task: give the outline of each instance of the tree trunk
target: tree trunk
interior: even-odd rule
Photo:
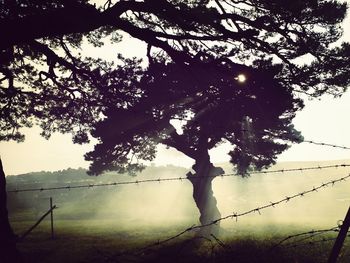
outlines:
[[[13,232],[8,219],[7,203],[6,188],[6,181],[5,174],[3,170],[1,159],[0,160],[0,254],[1,262],[7,263],[11,263],[15,262],[17,263],[22,262],[20,255],[16,247],[16,237]]]
[[[224,173],[223,168],[214,167],[209,160],[201,161],[197,161],[193,168],[196,173],[194,175],[190,171],[187,175],[188,180],[189,179],[193,186],[193,197],[196,204],[199,210],[200,214],[200,218],[199,218],[201,225],[206,225],[211,223],[215,220],[219,219],[221,215],[217,207],[217,202],[212,189],[212,180],[217,176]],[[198,234],[207,236],[211,234],[217,235],[220,229],[220,225],[218,221],[218,223],[202,228]]]

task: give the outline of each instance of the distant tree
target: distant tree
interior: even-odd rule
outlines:
[[[155,143],[162,143],[175,148],[196,159],[195,174],[213,175],[222,173],[221,169],[214,169],[209,159],[208,150],[216,146],[224,139],[232,143],[231,160],[242,174],[251,165],[261,168],[273,163],[277,155],[287,147],[286,142],[300,142],[301,136],[293,130],[290,121],[301,104],[294,96],[301,92],[315,97],[325,93],[341,95],[350,82],[349,66],[350,44],[333,45],[342,36],[340,24],[345,16],[346,4],[333,1],[309,0],[305,1],[265,0],[226,1],[222,0],[192,1],[145,0],[141,1],[108,1],[100,8],[84,0],[48,1],[22,1],[8,0],[0,3],[0,51],[0,103],[1,107],[0,140],[24,140],[20,127],[29,127],[35,122],[43,128],[42,135],[48,138],[52,132],[72,133],[74,143],[88,142],[88,134],[93,130],[93,134],[102,140],[93,153],[88,154],[87,158],[94,161],[91,168],[93,173],[99,173],[103,170],[134,170],[140,167],[132,161],[136,159],[151,160],[155,155]],[[119,42],[122,31],[147,43],[148,67],[142,68],[137,59],[126,59],[119,55],[119,65],[96,58],[87,57],[79,51],[87,42],[99,48],[106,41]],[[210,192],[210,179],[194,181],[194,174],[188,174],[196,192]],[[183,129],[183,134],[177,134],[168,122],[172,118],[186,118],[187,122]],[[234,79],[245,73],[246,82],[240,84]],[[214,211],[208,218],[200,221],[206,222],[218,215],[218,211]],[[211,196],[205,202],[216,203]],[[301,58],[305,59],[305,64],[300,63]],[[277,143],[276,138],[285,141]]]

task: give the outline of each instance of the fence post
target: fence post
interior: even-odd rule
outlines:
[[[50,211],[51,223],[51,239],[54,239],[54,232],[53,217],[53,209],[54,211],[53,206],[52,197],[50,197],[50,207],[51,213]]]
[[[46,212],[38,221],[23,234],[19,237],[18,241],[22,241],[27,235],[41,223],[46,216],[48,216],[48,214],[50,214],[52,210],[57,208],[56,205],[53,205],[51,209]]]
[[[340,230],[337,238],[335,242],[329,258],[328,263],[336,263],[345,239],[347,235],[348,230],[350,226],[350,206],[346,215]]]

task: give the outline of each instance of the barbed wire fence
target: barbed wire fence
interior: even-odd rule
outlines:
[[[308,195],[329,186],[332,186],[350,178],[350,174],[340,178],[323,183],[316,187],[286,197],[269,203],[240,213],[236,212],[217,219],[209,223],[202,225],[193,225],[174,235],[142,247],[121,253],[113,255],[114,260],[115,259],[121,256],[130,255],[143,255],[145,252],[166,244],[190,232],[212,226],[224,220],[231,219],[238,221],[238,218],[251,214],[255,214],[257,213],[261,215],[261,211],[281,205],[294,199]],[[339,232],[339,226],[327,229],[319,230],[313,230],[286,237],[273,246],[273,248],[281,247],[286,248],[293,248],[308,245],[313,245],[318,243],[334,241],[337,238],[330,238],[322,236],[327,233]],[[185,175],[182,177],[176,177],[127,181],[107,183],[89,184],[74,185],[72,184],[60,186],[33,188],[19,189],[11,189],[6,192],[10,193],[31,192],[57,190],[67,190],[83,188],[104,187],[123,185],[127,185],[159,182],[182,181],[188,179]],[[350,164],[343,163],[342,164],[306,167],[273,170],[255,171],[250,173],[251,175],[256,174],[267,174],[317,170],[345,167],[350,167]],[[223,248],[227,248],[223,242],[217,237],[211,234],[211,237],[204,237],[202,238],[210,241],[212,248],[212,254],[216,244]],[[350,147],[319,142],[308,140],[304,140],[303,142],[321,146],[325,146],[347,150],[350,150]],[[205,177],[222,177],[241,176],[237,173],[228,173],[218,176],[197,176],[196,180]],[[321,237],[315,241],[314,237]],[[195,238],[201,238],[199,235]],[[347,237],[350,236],[348,232]]]
[[[155,248],[166,244],[192,231],[209,227],[218,223],[221,221],[229,219],[233,219],[237,222],[239,217],[242,217],[251,214],[257,213],[261,215],[261,210],[264,210],[268,208],[274,208],[277,206],[290,201],[299,197],[303,197],[311,193],[316,192],[321,189],[329,186],[333,186],[337,183],[342,182],[350,178],[350,174],[337,179],[336,179],[312,188],[308,190],[291,195],[277,201],[272,202],[240,213],[235,212],[226,216],[217,219],[207,224],[199,225],[193,225],[176,234],[172,236],[156,242],[150,244],[146,246],[135,249],[114,255],[114,258],[131,255],[135,256],[139,256],[145,254],[148,250],[148,252]],[[320,231],[320,233],[325,232],[335,231],[332,227],[331,231],[330,229]],[[309,231],[302,235],[306,235],[306,233],[312,233],[316,234],[315,231]],[[292,235],[290,238],[286,239],[287,240],[293,237]],[[282,243],[286,241],[280,242]],[[310,242],[307,244],[311,244]]]
[[[181,181],[189,179],[185,176],[180,177],[174,177],[166,178],[150,179],[116,182],[105,183],[93,184],[71,185],[58,186],[48,187],[30,188],[22,189],[11,189],[6,192],[10,193],[33,192],[38,192],[54,190],[70,190],[82,188],[105,187],[115,186],[136,184],[151,183],[158,182],[156,183],[175,181]],[[328,169],[333,168],[350,167],[350,164],[344,164],[328,165],[321,166],[303,167],[286,169],[270,170],[256,171],[250,172],[250,175],[259,174],[272,174],[276,173],[301,172],[306,171]],[[209,176],[211,175],[205,176],[198,175],[195,177],[191,177],[191,179],[211,178],[220,177],[224,177],[241,176],[240,174],[236,173],[229,173],[216,176]]]

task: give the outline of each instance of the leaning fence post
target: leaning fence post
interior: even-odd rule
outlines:
[[[350,206],[346,215],[340,230],[337,238],[335,242],[329,258],[328,263],[336,263],[345,239],[350,226]]]
[[[50,197],[50,209],[51,213],[50,211],[51,223],[51,239],[54,239],[54,232],[53,217],[53,209],[54,211],[53,206],[52,197]]]
[[[41,223],[46,216],[48,216],[48,214],[50,214],[53,209],[57,208],[56,205],[53,205],[52,208],[45,213],[40,219],[21,236],[19,237],[18,241],[22,241],[27,235]]]

